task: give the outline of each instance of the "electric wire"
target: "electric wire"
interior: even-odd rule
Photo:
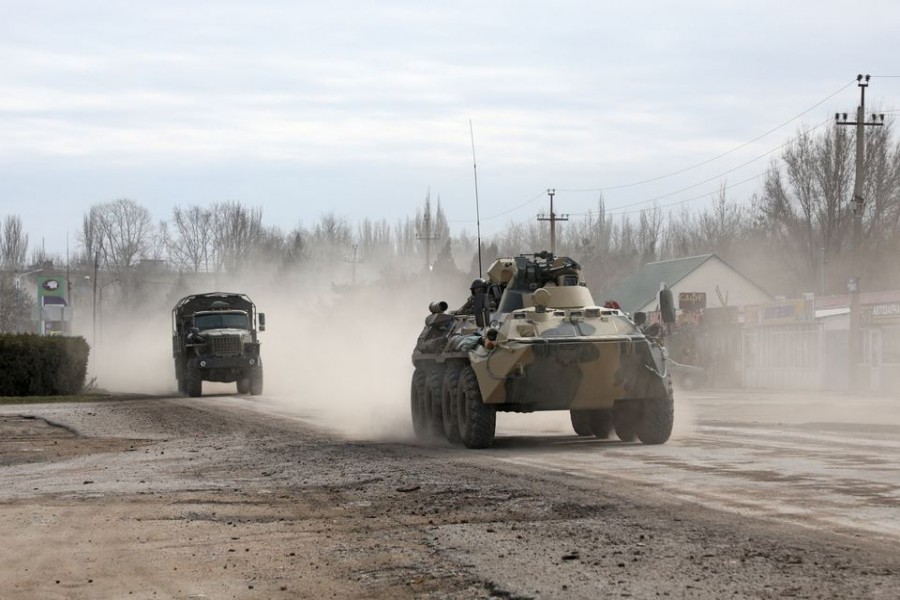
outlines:
[[[638,214],[659,209],[667,208],[706,198],[713,192],[708,192],[695,196],[660,205],[632,210],[604,210],[604,216],[623,216],[633,214]],[[723,185],[719,190],[725,191],[763,177],[767,175],[769,171],[766,171],[752,176],[732,184]],[[580,213],[569,213],[568,217],[586,217],[596,213],[590,211]]]
[[[526,201],[514,207],[502,212],[486,217],[482,217],[481,220],[484,221],[492,220],[506,215],[525,207],[546,194],[546,190],[543,190]],[[454,220],[448,220],[448,222],[459,223],[470,223],[474,221],[471,219],[456,219]]]
[[[858,81],[854,79],[849,82],[802,112],[762,134],[723,153],[690,166],[665,174],[642,180],[625,184],[596,188],[565,189],[557,188],[561,192],[599,192],[627,188],[654,182],[692,170],[708,164],[733,153],[769,135],[802,117],[823,104]]]
[[[831,120],[827,119],[804,131],[776,147],[745,162],[725,171],[701,181],[671,192],[617,207],[617,210],[629,208],[667,198],[698,187],[720,178],[724,175],[731,173],[783,149],[792,143],[798,138],[820,128]]]
[[[690,166],[662,175],[626,184],[596,188],[555,188],[560,192],[578,193],[583,192],[603,192],[633,187],[662,180],[706,165],[746,147],[766,137],[809,113],[857,82],[853,79],[810,107],[762,134],[723,153]],[[778,146],[738,165],[701,181],[668,193],[624,205],[606,213],[610,215],[621,215],[634,214],[657,208],[666,208],[704,198],[716,192],[711,191],[701,195],[658,206],[629,211],[627,209],[664,199],[701,186],[747,166],[752,163],[785,148],[800,137],[818,129],[830,122],[829,118],[791,138]],[[532,203],[547,193],[543,190],[525,202],[502,212],[484,218],[481,220],[493,220],[517,211]],[[726,190],[750,182],[763,176],[768,172],[763,172],[719,189]],[[578,213],[566,213],[570,216],[586,216],[592,213],[588,212]],[[449,222],[471,222],[471,219],[449,220]],[[884,113],[893,113],[898,111],[889,110]],[[900,76],[876,76],[880,77],[895,77],[900,78]]]

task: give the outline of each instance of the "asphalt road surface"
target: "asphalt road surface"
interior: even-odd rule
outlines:
[[[342,427],[340,418],[323,408],[300,408],[281,397],[206,396],[201,399],[149,398],[81,404],[0,406],[0,598],[735,598],[900,598],[900,399],[832,393],[678,392],[676,430],[668,445],[653,446],[577,437],[569,430],[566,414],[500,415],[496,448],[480,451],[415,442],[407,432],[373,436]]]

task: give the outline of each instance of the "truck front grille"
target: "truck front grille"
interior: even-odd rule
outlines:
[[[221,357],[238,356],[242,354],[242,340],[240,335],[217,335],[209,338],[210,350],[213,356]]]

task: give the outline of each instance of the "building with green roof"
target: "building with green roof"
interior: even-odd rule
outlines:
[[[689,300],[698,308],[762,304],[772,301],[773,296],[712,253],[699,256],[648,263],[605,294],[603,300],[615,300],[627,313],[644,312],[654,312],[658,310],[658,292],[664,286],[672,290],[676,306]]]

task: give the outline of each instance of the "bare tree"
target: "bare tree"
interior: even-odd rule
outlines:
[[[816,277],[820,263],[843,255],[850,219],[849,203],[851,198],[853,178],[853,146],[851,137],[845,130],[833,126],[819,139],[808,133],[800,133],[783,153],[784,170],[773,164],[767,175],[761,205],[769,230],[776,236],[784,255],[782,262],[792,270],[796,279],[805,290],[815,289]]]
[[[213,251],[212,246],[214,237],[213,220],[213,215],[210,210],[194,205],[184,209],[177,207],[173,208],[172,221],[173,232],[168,236],[166,245],[169,259],[179,271],[197,272],[210,270]]]
[[[295,268],[302,264],[306,258],[308,249],[306,239],[308,235],[307,232],[298,226],[287,235],[284,242],[283,250],[282,263],[285,268]]]
[[[213,218],[213,244],[216,251],[216,266],[218,270],[224,270],[228,272],[238,272],[250,264],[254,254],[256,245],[260,242],[263,235],[262,216],[262,208],[246,208],[238,202],[216,203],[212,208]]]
[[[83,219],[81,241],[85,257],[90,263],[98,259],[106,269],[121,270],[132,268],[139,260],[149,257],[153,248],[155,232],[149,210],[130,199],[120,199],[110,202],[93,205]]]
[[[374,222],[366,218],[358,225],[357,232],[357,236],[359,244],[359,250],[363,256],[368,257],[368,260],[385,261],[391,260],[394,254],[394,249],[392,233],[390,225],[384,220]]]
[[[353,242],[352,230],[347,219],[332,213],[328,213],[321,216],[313,228],[311,238],[311,249],[322,266],[332,265],[339,261],[343,261],[346,252]]]
[[[25,264],[28,248],[28,235],[24,233],[21,218],[17,215],[7,215],[4,220],[2,231],[0,231],[0,267],[7,270],[21,269]]]
[[[718,195],[710,209],[700,213],[696,221],[697,233],[702,243],[702,253],[714,253],[723,258],[729,258],[732,246],[741,240],[745,227],[745,209],[737,202],[728,200],[726,193],[726,184],[722,182]]]
[[[7,333],[19,331],[24,325],[30,322],[30,316],[34,300],[21,286],[16,286],[14,278],[2,277],[0,281],[0,332]]]
[[[866,176],[864,188],[865,209],[863,253],[866,279],[878,281],[884,285],[900,286],[900,272],[896,264],[897,249],[900,245],[900,144],[892,143],[893,122],[886,122],[884,127],[874,128],[866,134]]]
[[[659,249],[663,231],[663,216],[661,211],[657,206],[650,209],[640,211],[639,226],[637,232],[636,243],[637,249],[640,254],[642,264],[658,260],[660,254]]]
[[[124,269],[132,267],[142,258],[146,257],[152,245],[154,230],[149,210],[130,199],[121,199],[102,205],[100,228],[104,243],[104,254],[107,264],[116,269]]]

